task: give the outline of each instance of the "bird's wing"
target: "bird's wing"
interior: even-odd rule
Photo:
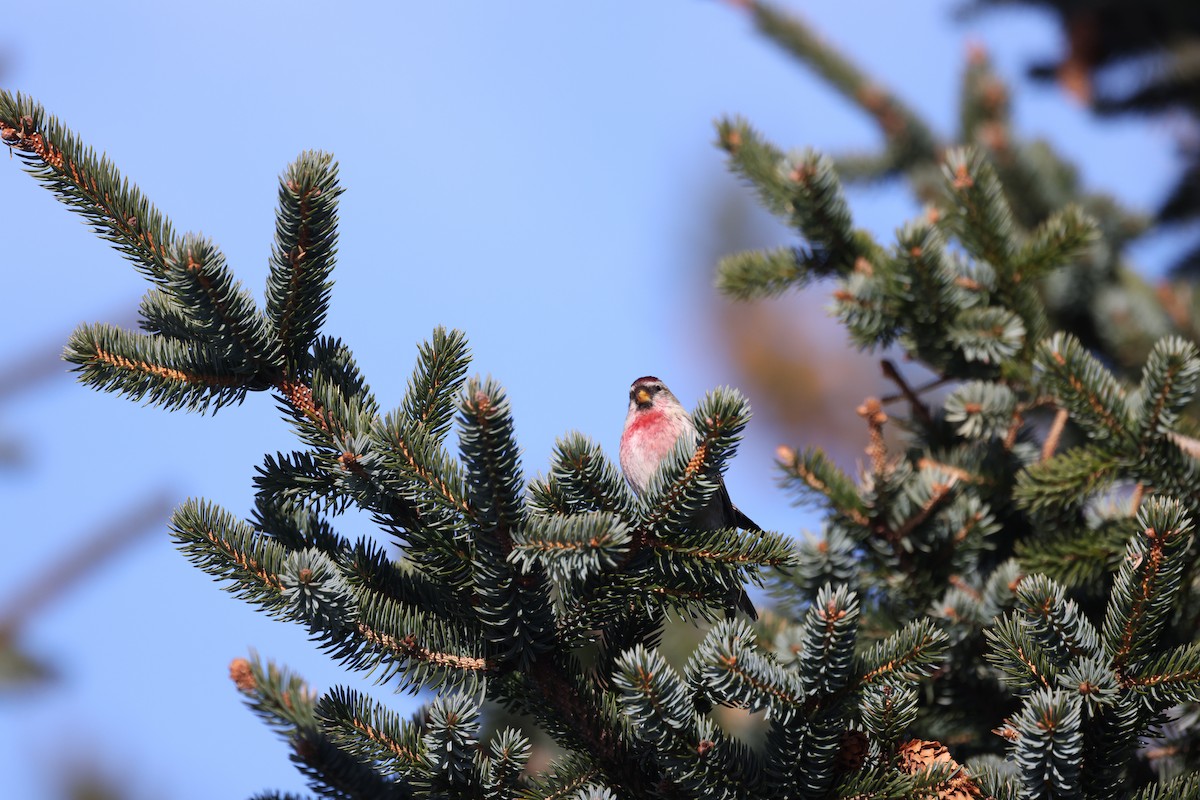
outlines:
[[[761,531],[760,527],[736,507],[732,502],[725,484],[722,479],[720,487],[719,495],[725,521],[732,526],[749,531]]]
[[[760,531],[761,528],[737,508],[732,502],[723,480],[720,484],[718,495],[722,510],[722,516],[727,524],[749,531]],[[735,607],[748,615],[750,619],[756,621],[758,617],[757,611],[744,588],[739,586],[733,592],[732,601],[727,609],[727,618],[732,619],[736,612]]]

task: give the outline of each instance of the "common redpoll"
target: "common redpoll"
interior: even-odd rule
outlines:
[[[663,461],[671,452],[680,438],[686,436],[691,443],[697,441],[698,435],[691,416],[667,387],[657,377],[645,376],[634,381],[630,389],[628,410],[620,445],[620,464],[626,479],[637,495],[645,491]],[[762,530],[732,503],[722,478],[707,507],[699,512],[695,521],[701,530],[715,530],[734,527],[754,531]],[[739,587],[736,605],[753,619],[757,619],[756,610],[744,590]]]

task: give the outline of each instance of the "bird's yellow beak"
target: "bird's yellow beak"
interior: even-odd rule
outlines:
[[[636,390],[634,397],[636,403],[640,406],[648,404],[650,402],[651,394],[644,386]]]

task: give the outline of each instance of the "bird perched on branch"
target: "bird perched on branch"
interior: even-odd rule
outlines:
[[[690,414],[660,379],[646,375],[634,381],[630,389],[628,410],[620,445],[620,463],[625,478],[638,496],[646,490],[664,458],[670,454],[680,438],[685,436],[694,444],[698,439],[698,434]],[[757,532],[761,528],[733,504],[722,478],[718,478],[719,486],[706,507],[699,512],[695,521],[700,530],[715,530],[734,527]],[[744,589],[739,587],[738,596],[732,600],[753,619],[757,619],[757,613]]]

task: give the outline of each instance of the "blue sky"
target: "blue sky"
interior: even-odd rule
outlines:
[[[56,14],[11,15],[0,40],[10,57],[2,85],[31,94],[117,164],[183,230],[199,230],[220,244],[238,276],[260,297],[271,243],[277,176],[301,150],[318,147],[338,156],[343,184],[340,258],[327,332],[347,340],[384,407],[398,403],[419,342],[438,324],[463,328],[473,344],[475,372],[495,376],[509,391],[528,475],[542,470],[558,434],[581,429],[615,454],[629,381],[657,373],[690,405],[712,386],[737,382],[703,313],[713,271],[706,252],[715,198],[738,189],[712,144],[714,117],[742,113],[780,144],[840,151],[878,143],[870,123],[756,33],[738,11],[716,1],[601,2],[359,4],[344,9],[310,2],[92,3]],[[124,779],[137,798],[245,797],[263,788],[304,789],[280,742],[243,707],[226,674],[228,662],[251,648],[304,674],[317,687],[356,682],[310,646],[300,629],[273,622],[221,591],[174,550],[163,528],[40,615],[23,637],[26,647],[62,667],[62,680],[30,694],[0,697],[0,793],[15,798],[55,798],[65,765],[80,761]],[[108,520],[155,491],[208,498],[239,514],[251,507],[253,471],[265,452],[293,449],[294,439],[264,394],[210,418],[146,408],[79,387],[64,376],[4,404],[0,437],[24,444],[27,463],[0,473],[0,502],[7,511],[0,603]],[[1058,47],[1058,32],[1047,19],[1016,11],[956,23],[950,2],[908,4],[843,0],[803,4],[811,21],[946,133],[952,129],[966,41],[984,41],[1017,89],[1017,126],[1025,135],[1044,135],[1076,157],[1089,186],[1112,190],[1134,206],[1150,207],[1167,188],[1173,158],[1169,130],[1134,119],[1098,126],[1053,89],[1028,87],[1021,65]],[[0,365],[66,336],[81,321],[129,319],[145,284],[132,268],[20,171],[16,159],[0,171],[5,289]],[[815,526],[772,487],[771,461],[780,435],[756,419],[728,479],[734,499],[764,526],[795,534]],[[901,188],[851,191],[858,222],[885,237],[916,211]],[[1137,251],[1154,274],[1167,245],[1153,242]],[[371,693],[407,708],[412,700],[380,686]],[[351,516],[341,529],[363,534],[366,522]]]

